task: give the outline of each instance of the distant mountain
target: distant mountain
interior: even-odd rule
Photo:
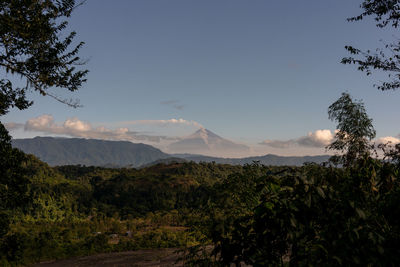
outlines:
[[[245,145],[235,143],[229,140],[223,138],[219,136],[207,129],[202,128],[192,134],[176,142],[169,145],[168,150],[174,153],[192,153],[210,155],[223,155],[242,154],[250,149]]]
[[[229,158],[213,157],[195,154],[167,154],[149,145],[132,143],[127,141],[110,141],[90,139],[68,138],[40,137],[36,137],[31,139],[17,139],[13,140],[13,146],[22,150],[26,153],[33,154],[42,160],[53,166],[60,165],[77,165],[119,167],[138,167],[149,166],[161,163],[168,164],[175,162],[184,162],[188,161],[201,162],[216,162],[216,163],[237,165],[250,164],[257,160],[260,164],[269,165],[283,165],[300,166],[306,162],[310,162],[321,163],[328,160],[330,156],[326,155],[319,156],[289,157],[280,156],[269,154],[264,156],[240,158]],[[232,146],[237,145],[216,135],[211,132],[206,130],[206,132],[197,132],[204,142],[208,140],[208,145],[222,149],[226,146]],[[186,139],[189,141],[180,144],[194,144],[191,139]]]
[[[262,156],[251,157],[241,158],[228,158],[210,157],[201,155],[181,154],[176,154],[173,156],[183,158],[189,161],[200,162],[213,162],[223,164],[239,165],[250,164],[256,161],[263,165],[284,166],[282,165],[296,166],[300,166],[307,162],[311,162],[318,163],[326,162],[330,157],[329,155],[307,156],[280,156],[269,154]]]
[[[38,137],[30,139],[16,139],[12,141],[14,147],[18,148],[26,153],[33,154],[42,160],[53,166],[60,165],[76,165],[78,164],[90,166],[106,166],[121,167],[126,166],[137,167],[158,160],[170,157],[169,155],[149,145],[132,143],[127,141],[110,141],[90,139],[68,138]]]

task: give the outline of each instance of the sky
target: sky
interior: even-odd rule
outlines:
[[[75,109],[33,92],[28,96],[35,101],[33,106],[23,112],[15,109],[2,118],[14,138],[26,138],[36,136],[58,136],[106,139],[149,143],[168,152],[168,144],[191,134],[200,128],[206,128],[220,136],[252,148],[238,156],[259,155],[270,153],[282,155],[312,155],[325,153],[324,146],[332,140],[336,124],[328,119],[327,107],[340,97],[342,92],[349,92],[354,98],[363,100],[377,132],[377,138],[398,140],[400,132],[400,91],[381,92],[372,86],[385,78],[382,74],[367,76],[352,65],[341,65],[340,60],[348,54],[343,46],[350,45],[367,50],[383,46],[382,40],[389,42],[398,35],[395,29],[379,30],[371,19],[358,22],[347,22],[347,18],[361,14],[360,1],[336,0],[269,0],[196,0],[89,0],[73,12],[68,29],[77,32],[76,41],[86,42],[80,53],[89,71],[88,80],[78,92],[70,93],[55,88],[51,91],[62,97],[79,99],[83,107]]]

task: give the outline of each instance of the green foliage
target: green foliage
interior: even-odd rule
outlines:
[[[14,210],[23,207],[29,199],[28,195],[26,194],[29,182],[26,177],[26,170],[23,165],[25,164],[26,160],[25,154],[16,149],[13,149],[11,145],[11,138],[2,123],[0,121],[0,240],[8,232],[11,214],[10,210]]]
[[[25,90],[18,88],[13,88],[11,82],[3,79],[1,79],[0,82],[0,116],[3,115],[7,114],[9,110],[9,108],[16,107],[21,110],[25,109],[31,105],[32,103],[27,100],[25,94]]]
[[[2,253],[9,262],[13,262],[17,264],[23,264],[24,262],[24,252],[27,248],[29,244],[29,238],[26,234],[22,233],[14,233],[14,234],[6,236],[1,245],[1,251]]]
[[[26,159],[25,154],[16,149],[13,149],[11,145],[11,138],[8,133],[4,126],[0,122],[0,168],[1,172],[0,181],[0,208],[5,209],[12,208],[21,204],[26,200],[24,194],[26,190],[27,182],[26,178],[23,176],[26,172],[23,166]]]
[[[119,169],[79,166],[63,166],[52,168],[31,155],[24,155],[25,162],[20,166],[20,171],[28,185],[22,192],[30,200],[5,207],[5,212],[0,214],[0,223],[4,226],[0,243],[4,245],[0,255],[1,265],[26,264],[46,260],[104,252],[149,248],[183,247],[197,244],[200,237],[188,231],[188,225],[199,221],[197,209],[206,205],[209,195],[214,193],[213,185],[235,173],[239,176],[243,168],[239,166],[221,165],[210,163],[187,163],[166,165],[162,164],[139,170],[133,169]],[[130,236],[124,235],[127,231],[131,232]],[[117,238],[110,236],[115,234]]]
[[[82,63],[77,55],[83,43],[79,44],[71,49],[71,44],[76,33],[72,32],[63,39],[61,37],[68,23],[62,19],[68,18],[76,5],[74,0],[62,0],[58,1],[46,0],[29,0],[25,1],[13,0],[0,1],[0,67],[11,77],[17,76],[25,85],[21,87],[20,83],[14,84],[12,80],[6,79],[0,79],[0,116],[7,114],[11,108],[26,109],[33,103],[26,98],[26,93],[30,90],[36,91],[43,95],[48,95],[62,102],[72,106],[78,106],[71,101],[61,99],[48,90],[54,86],[72,91],[77,90],[85,81],[86,70],[76,70],[76,66]],[[20,214],[29,214],[29,209],[34,208],[31,200],[35,195],[35,189],[30,186],[33,181],[28,179],[33,177],[29,165],[33,160],[18,150],[11,147],[11,138],[4,126],[0,121],[0,241],[2,245],[2,254],[1,261],[10,261],[21,264],[26,256],[23,252],[27,244],[25,235],[18,233],[10,233],[10,223]],[[62,210],[65,205],[59,205],[58,210]],[[40,197],[34,200],[40,202]],[[46,206],[49,201],[45,201]]]
[[[222,266],[245,263],[255,266],[298,265],[367,265],[388,266],[397,264],[400,251],[400,211],[397,204],[400,200],[399,165],[387,153],[388,161],[376,160],[367,155],[358,158],[346,168],[325,167],[310,163],[302,167],[267,167],[255,164],[242,167],[225,165],[188,163],[154,166],[140,170],[71,166],[52,168],[32,156],[28,157],[23,167],[29,175],[30,184],[28,192],[35,201],[26,203],[25,207],[15,206],[7,210],[7,219],[12,223],[1,240],[2,248],[0,258],[3,264],[29,264],[34,262],[96,253],[148,248],[189,247],[192,253],[185,260],[189,266]],[[211,181],[213,171],[218,178]],[[210,178],[201,178],[197,175],[204,175]]]
[[[311,164],[300,168],[289,168],[283,171],[258,176],[254,179],[247,175],[242,177],[236,188],[232,187],[225,193],[240,192],[245,184],[250,184],[247,190],[255,200],[246,203],[249,195],[235,198],[229,206],[225,208],[226,202],[222,201],[213,202],[210,206],[218,215],[212,214],[206,217],[200,230],[211,242],[214,248],[203,260],[213,258],[224,266],[243,263],[255,266],[282,266],[286,264],[297,266],[335,266],[339,265],[350,266],[358,265],[391,266],[399,264],[398,254],[400,250],[399,242],[398,219],[399,209],[394,203],[399,200],[399,183],[388,178],[388,171],[392,170],[393,165],[366,157],[358,160],[354,165],[345,169],[329,168]],[[198,261],[199,250],[192,254],[194,262]],[[204,216],[208,215],[211,211],[206,211]],[[209,244],[205,239],[205,245]]]
[[[370,119],[366,113],[364,105],[361,101],[354,101],[348,93],[343,93],[341,97],[331,105],[329,106],[328,113],[330,119],[336,121],[338,124],[334,142],[327,147],[329,149],[344,152],[340,163],[342,163],[346,166],[350,165],[357,159],[369,155],[371,147],[369,142],[375,137],[376,133],[372,124],[372,119]]]

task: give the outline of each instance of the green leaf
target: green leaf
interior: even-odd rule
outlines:
[[[297,224],[296,220],[292,217],[291,216],[290,221],[291,225],[296,228],[297,228]]]
[[[308,207],[311,207],[311,201],[312,203],[311,194],[308,194],[306,198],[305,203]]]
[[[336,260],[339,264],[340,265],[342,265],[342,261],[339,257],[335,256],[331,257]]]
[[[318,193],[321,197],[325,199],[325,197],[326,197],[324,192],[321,187],[316,187],[316,189]]]
[[[270,210],[273,210],[274,206],[274,204],[272,202],[268,202],[264,204],[264,207]]]
[[[360,218],[365,219],[366,219],[366,215],[364,211],[358,208],[354,209],[356,210],[356,212]]]

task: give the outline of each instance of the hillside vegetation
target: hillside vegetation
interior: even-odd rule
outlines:
[[[72,138],[36,137],[31,139],[19,139],[13,140],[13,146],[29,154],[33,154],[50,165],[52,166],[61,165],[75,165],[102,166],[125,167],[129,166],[136,167],[161,159],[170,157],[169,155],[149,145],[132,143],[127,141],[111,141],[91,139]]]
[[[400,165],[368,158],[360,159],[350,168],[341,168],[311,164],[300,167],[268,167],[257,164],[241,166],[189,162],[156,165],[142,169],[89,167],[77,165],[71,166],[50,167],[33,156],[28,156],[24,166],[29,180],[29,189],[26,194],[27,201],[7,211],[10,216],[10,228],[1,240],[1,266],[22,265],[53,259],[59,259],[105,252],[134,250],[146,248],[188,248],[184,258],[187,265],[206,266],[245,262],[254,266],[279,265],[288,262],[300,265],[311,263],[341,265],[348,265],[372,263],[376,265],[387,266],[397,262],[400,245],[399,213],[400,187],[397,178]],[[214,250],[207,249],[213,243]]]
[[[133,250],[144,248],[184,247],[198,243],[197,238],[189,228],[193,221],[198,219],[197,210],[206,203],[214,184],[226,179],[234,173],[242,172],[244,167],[228,165],[185,163],[166,165],[162,164],[139,170],[78,166],[69,166],[51,167],[32,156],[27,156],[24,167],[29,187],[26,193],[26,201],[6,211],[10,222],[9,228],[1,240],[0,266],[23,265],[50,259],[57,259],[103,252]]]

